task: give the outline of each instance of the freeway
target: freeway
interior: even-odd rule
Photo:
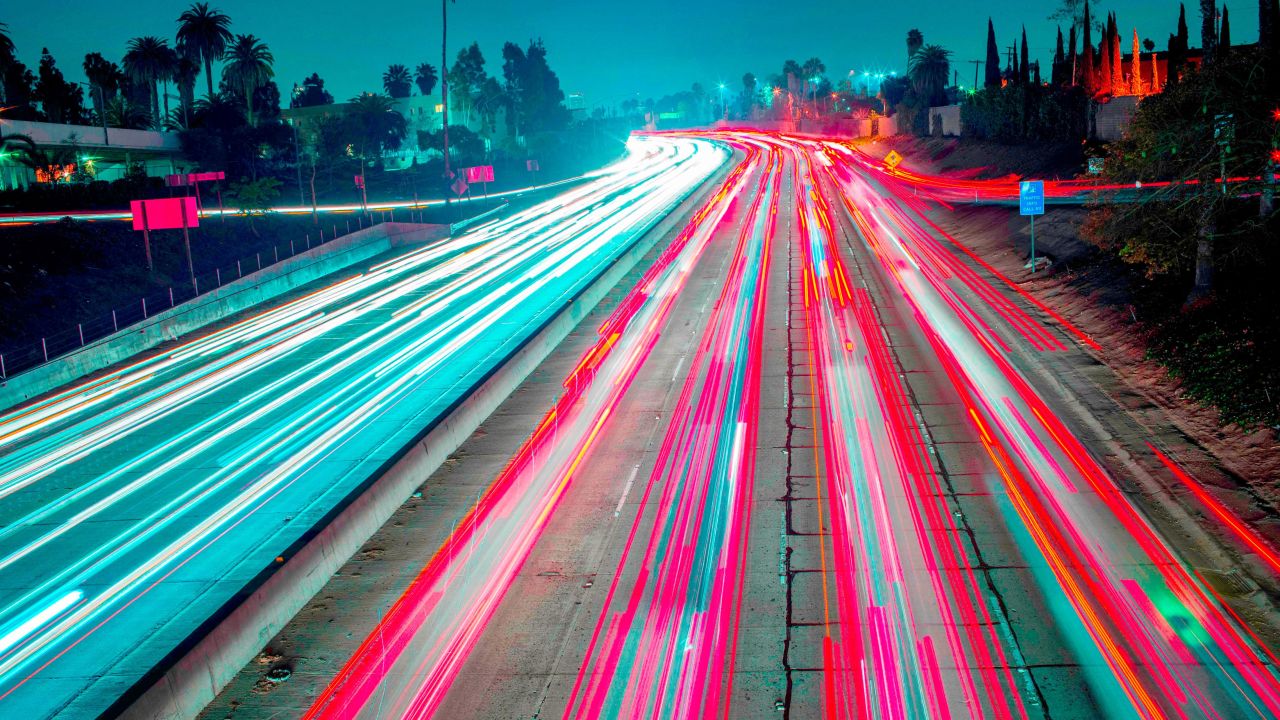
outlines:
[[[272,571],[295,545],[355,497],[410,444],[447,413],[727,159],[724,149],[697,139],[655,138],[634,140],[629,158],[551,200],[451,239],[380,261],[304,295],[0,416],[0,716],[94,716],[110,710],[162,661]]]
[[[1095,341],[978,257],[934,221],[947,199],[928,177],[890,172],[842,141],[749,132],[665,134],[711,140],[734,148],[739,163],[669,244],[525,387],[403,509],[209,709],[205,716],[272,717],[281,712],[313,718],[446,717],[680,718],[715,717],[1268,718],[1280,714],[1280,677],[1270,645],[1277,614],[1264,597],[1222,583],[1240,557],[1207,537],[1189,511],[1160,489],[1177,482],[1188,488],[1238,543],[1278,572],[1280,557],[1227,508],[1211,499],[1151,430],[1086,380]],[[288,686],[263,692],[261,673],[275,662],[294,670]],[[1011,189],[974,181],[995,197]]]

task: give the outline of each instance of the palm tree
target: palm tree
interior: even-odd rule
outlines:
[[[150,118],[146,113],[130,103],[126,98],[118,96],[108,100],[105,111],[109,126],[125,129],[144,129],[150,125]]]
[[[814,91],[816,103],[817,80],[818,76],[822,75],[826,70],[825,64],[818,58],[812,57],[804,63],[802,67],[803,75],[803,85],[806,95],[811,85]]]
[[[208,3],[201,2],[194,4],[178,18],[179,28],[177,32],[178,47],[183,55],[199,62],[203,62],[210,96],[214,95],[213,84],[212,61],[222,59],[233,38],[229,28],[231,22],[230,17],[216,10],[211,10]]]
[[[93,52],[86,55],[83,64],[83,69],[90,86],[90,99],[96,114],[101,118],[105,112],[107,99],[114,98],[123,79],[121,71],[116,64],[106,60],[100,53]]]
[[[412,85],[412,77],[408,68],[401,64],[392,64],[382,76],[384,90],[390,97],[399,99],[409,97]]]
[[[226,53],[227,62],[223,69],[223,79],[229,86],[239,89],[242,93],[246,103],[248,121],[250,125],[256,125],[252,98],[256,89],[274,77],[272,66],[274,58],[267,46],[253,35],[237,35],[234,42]]]
[[[951,52],[941,46],[932,44],[923,46],[910,58],[908,75],[918,96],[930,105],[938,104],[944,96],[944,90],[950,75],[950,60]]]
[[[163,55],[163,60],[161,65],[159,78],[161,82],[161,96],[163,100],[163,117],[167,118],[170,114],[168,86],[169,82],[175,78],[176,71],[179,58],[178,53],[171,48],[165,47]]]
[[[361,157],[368,157],[370,153],[376,153],[376,162],[381,163],[383,150],[398,147],[406,134],[406,124],[404,118],[395,108],[394,100],[388,96],[369,93],[365,93],[351,99],[352,107],[350,116],[354,121],[359,136]]]
[[[174,67],[173,78],[178,88],[181,105],[182,118],[184,126],[189,126],[190,113],[195,101],[195,84],[200,71],[199,62],[192,58],[180,55]]]
[[[171,51],[168,46],[167,41],[153,36],[132,39],[129,43],[124,59],[125,74],[132,80],[149,88],[151,103],[151,115],[157,127],[160,117],[158,84],[162,78],[166,78],[171,66]]]
[[[421,95],[426,96],[431,95],[438,81],[436,68],[428,63],[422,63],[417,66],[415,74],[415,80]]]
[[[8,25],[0,21],[0,57],[6,58],[15,54],[16,48],[9,34]]]

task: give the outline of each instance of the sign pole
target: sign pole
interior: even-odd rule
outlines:
[[[187,262],[190,276],[194,290],[198,294],[198,286],[195,278],[189,234],[185,203],[181,209],[183,235]]]
[[[154,272],[149,240],[149,230],[146,209],[146,202],[140,203],[141,209],[141,215],[144,237],[144,245],[146,256],[146,261],[148,273],[151,274]]]
[[[1033,275],[1036,272],[1037,266],[1035,251],[1035,215],[1030,215],[1030,251],[1031,267]]]

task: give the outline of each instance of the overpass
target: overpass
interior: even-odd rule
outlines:
[[[123,177],[131,163],[142,163],[148,175],[156,176],[177,172],[180,161],[181,144],[177,133],[5,119],[0,119],[0,133],[6,135],[22,135],[30,138],[40,147],[46,149],[61,148],[74,150],[90,164],[95,178],[102,180],[112,180]],[[24,187],[35,181],[35,174],[29,168],[7,159],[0,159],[0,190]]]

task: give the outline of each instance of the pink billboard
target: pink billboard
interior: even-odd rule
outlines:
[[[466,181],[471,184],[494,182],[494,170],[493,166],[475,166],[466,168]]]
[[[195,197],[179,197],[148,200],[136,200],[131,202],[133,230],[144,230],[143,210],[145,205],[145,230],[180,229],[184,227],[184,212],[186,219],[185,227],[194,228],[200,224]]]

